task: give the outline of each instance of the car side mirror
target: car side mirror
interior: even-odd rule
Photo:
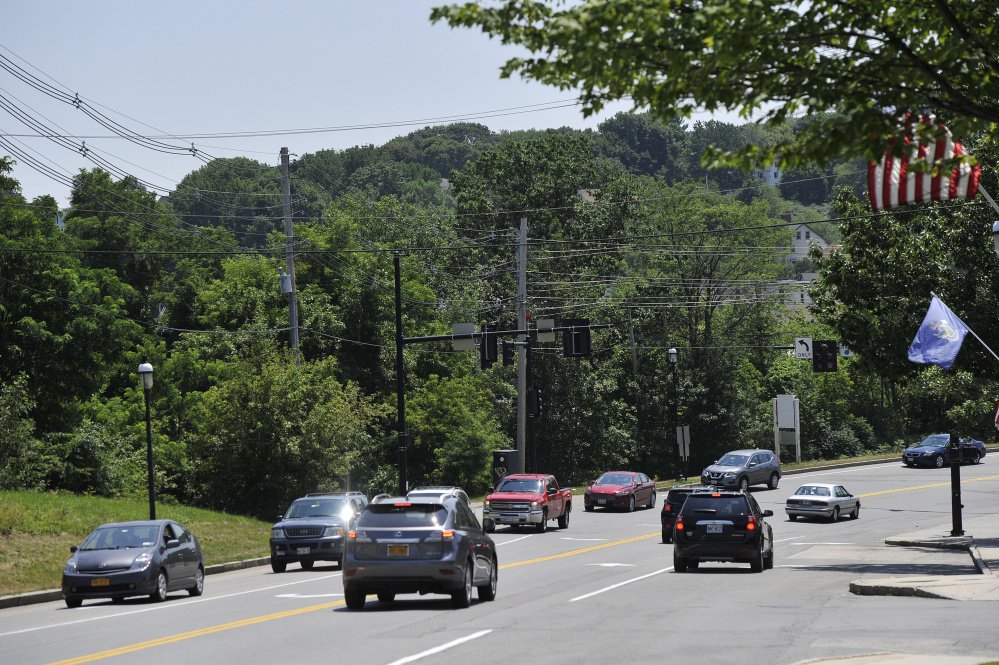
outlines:
[[[78,550],[79,549],[77,545],[71,545],[69,549],[71,553],[76,553]]]
[[[166,547],[169,549],[179,547],[180,543],[181,542],[177,539],[171,539],[166,542]]]
[[[763,517],[772,517],[774,513],[773,514],[773,510],[767,509],[763,511]]]
[[[555,495],[557,492],[557,490],[552,488],[553,489],[548,489],[548,494],[551,495]]]

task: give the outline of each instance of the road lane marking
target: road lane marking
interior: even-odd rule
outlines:
[[[630,538],[601,544],[557,554],[534,558],[506,564],[500,564],[499,570],[569,557],[615,546],[635,542],[642,540],[660,536],[660,532],[656,532]]]
[[[587,542],[604,542],[608,540],[605,538],[581,538],[563,537],[562,540],[570,541]]]
[[[791,537],[780,539],[773,542],[783,542],[791,540],[794,540],[805,537],[803,536],[793,536],[795,537]]]
[[[173,609],[191,604],[199,604],[254,593],[337,577],[341,575],[339,573],[318,577],[299,580],[265,587],[221,595],[187,599],[183,600],[177,599],[173,601],[133,610],[125,611],[41,626],[0,633],[0,637],[33,632],[54,628],[58,628],[85,623],[104,620],[141,613]],[[85,612],[91,609],[97,609],[96,606],[84,606],[70,610],[64,610],[76,613]]]
[[[526,535],[515,539],[496,543],[497,546],[502,545],[514,543],[525,539],[530,537],[530,535]]]
[[[597,563],[593,564],[586,564],[590,566],[601,567],[634,567],[636,564],[618,563]]]
[[[840,542],[801,542],[799,543],[792,543],[793,545],[798,546],[852,546],[856,543]]]
[[[876,491],[857,495],[862,498],[911,491],[950,486],[952,482],[948,481],[886,490]],[[990,480],[999,479],[999,475],[993,475],[978,478],[968,479],[962,479],[961,485]]]
[[[343,597],[344,593],[329,593],[327,594],[278,594],[274,597],[279,598],[305,599],[312,598],[337,597]]]
[[[668,567],[634,578],[612,585],[603,588],[571,599],[567,602],[574,602],[592,597],[611,590],[667,572],[672,571],[674,567]]]
[[[87,663],[135,652],[153,647],[176,643],[185,640],[270,621],[341,606],[345,604],[344,599],[321,604],[254,617],[180,633],[112,649],[54,662],[48,665],[80,665]]]
[[[486,629],[467,636],[427,650],[392,662],[388,665],[402,665],[413,662],[428,656],[436,654],[469,641],[476,639],[492,632],[492,629]]]

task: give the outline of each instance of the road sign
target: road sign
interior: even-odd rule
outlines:
[[[795,339],[794,347],[795,353],[795,358],[798,359],[808,360],[812,359],[812,337],[800,337]]]
[[[690,438],[689,425],[676,426],[676,439],[679,450],[680,457],[683,462],[688,460],[690,453]]]
[[[476,343],[474,338],[468,338],[466,339],[452,339],[452,345],[454,351],[467,351],[474,350]],[[475,323],[456,323],[452,325],[452,332],[456,335],[467,335],[475,332]]]

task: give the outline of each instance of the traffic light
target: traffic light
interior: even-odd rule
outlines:
[[[543,404],[543,398],[540,388],[533,386],[528,388],[527,399],[528,415],[532,417],[536,417],[541,415]]]
[[[502,357],[504,366],[510,366],[514,364],[515,341],[503,339],[502,342]]]
[[[813,372],[834,372],[838,370],[838,342],[829,340],[818,340],[813,342],[813,351],[812,356],[813,368]]]
[[[569,319],[562,322],[562,327],[571,327],[573,330],[567,330],[563,332],[563,351],[565,356],[570,357],[580,357],[590,355],[591,351],[589,319]]]
[[[480,342],[480,353],[481,367],[485,369],[491,366],[497,359],[497,341],[498,337],[495,331],[499,329],[497,325],[484,324],[482,327],[482,336]]]

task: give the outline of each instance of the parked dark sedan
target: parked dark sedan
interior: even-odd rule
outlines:
[[[78,608],[83,600],[109,598],[114,602],[121,602],[125,597],[147,595],[156,602],[164,601],[170,591],[185,590],[192,596],[201,596],[204,586],[204,564],[200,545],[193,534],[174,521],[167,520],[108,523],[95,528],[81,544],[70,548],[72,554],[65,567],[62,578],[62,591],[67,607]]]
[[[656,502],[656,485],[649,477],[642,473],[627,471],[612,471],[604,473],[590,484],[584,492],[584,510],[591,511],[596,507],[616,508],[634,511],[637,506],[652,508]]]
[[[470,606],[473,587],[478,589],[479,600],[490,601],[495,600],[498,574],[498,561],[494,542],[484,530],[471,508],[457,496],[438,498],[388,498],[369,504],[347,536],[342,575],[346,605],[351,610],[363,609],[367,594],[376,594],[379,602],[392,603],[398,593],[449,593],[453,607],[464,608]]]
[[[943,433],[929,435],[918,444],[905,449],[902,456],[902,461],[908,466],[929,466],[941,468],[949,463],[949,448],[950,434]],[[985,445],[982,441],[968,437],[959,437],[959,446],[962,463],[967,462],[973,464],[979,463],[986,453]]]

